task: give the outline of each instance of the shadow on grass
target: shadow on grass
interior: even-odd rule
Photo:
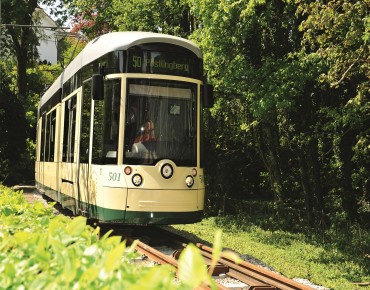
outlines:
[[[322,249],[317,256],[308,254],[310,262],[319,264],[332,265],[341,265],[346,271],[344,275],[348,280],[361,279],[361,276],[370,276],[370,231],[362,228],[357,225],[353,225],[337,229],[332,229],[324,231],[306,227],[299,232],[296,228],[290,231],[286,229],[286,225],[280,228],[277,223],[273,224],[270,216],[259,216],[257,221],[253,217],[237,215],[237,216],[215,217],[211,218],[216,226],[221,229],[224,233],[231,233],[235,235],[243,233],[246,233],[255,240],[263,244],[270,245],[282,249],[296,245],[304,247],[305,244],[309,246]]]

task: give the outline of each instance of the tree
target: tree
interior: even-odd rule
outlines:
[[[0,111],[0,130],[1,134],[0,149],[0,162],[1,166],[0,175],[0,183],[12,184],[19,178],[21,174],[18,170],[20,169],[18,165],[21,164],[22,156],[26,150],[26,146],[25,142],[26,138],[26,133],[25,129],[26,125],[26,120],[22,104],[16,95],[12,78],[12,72],[14,72],[12,64],[8,62],[4,62],[0,60]]]
[[[17,92],[21,99],[25,100],[27,93],[27,87],[26,70],[30,65],[31,62],[35,60],[37,55],[35,52],[35,47],[39,43],[33,28],[29,26],[34,24],[33,14],[38,5],[37,0],[31,0],[29,1],[23,1],[22,6],[20,3],[13,1],[2,1],[2,21],[8,25],[2,32],[9,36],[4,38],[6,40],[5,44],[11,53],[15,57],[17,64]]]
[[[118,30],[123,30],[132,31],[136,30],[141,31],[149,31],[175,35],[186,38],[195,30],[193,17],[190,12],[190,8],[186,0],[134,0],[125,1],[113,0],[113,6],[114,23]]]
[[[2,21],[5,25],[2,30],[2,49],[6,48],[16,61],[17,65],[17,95],[24,101],[27,97],[27,76],[26,72],[27,68],[34,66],[38,57],[36,48],[39,43],[39,39],[37,35],[37,30],[38,21],[34,13],[36,9],[40,4],[49,5],[55,4],[53,0],[21,0],[21,4],[19,1],[2,0],[2,7],[1,14]],[[61,4],[58,5],[57,9],[59,9]],[[61,13],[54,12],[58,15]]]
[[[13,183],[32,176],[33,166],[30,162],[32,159],[32,153],[27,151],[31,147],[32,130],[35,126],[34,122],[36,118],[36,105],[39,95],[35,96],[32,86],[41,83],[36,79],[37,82],[31,81],[32,73],[27,72],[28,69],[37,65],[37,52],[36,47],[39,42],[37,34],[37,27],[38,21],[34,13],[39,4],[53,4],[55,1],[47,0],[24,0],[18,1],[2,0],[1,13],[2,25],[0,43],[2,52],[0,62],[3,58],[7,58],[7,62],[2,64],[1,73],[1,105],[0,107],[2,122],[1,126],[2,138],[0,147],[2,147],[1,162],[8,165],[8,176],[6,183]],[[36,94],[40,94],[45,87],[37,88]]]
[[[102,34],[112,31],[116,29],[113,22],[112,13],[113,6],[112,1],[96,0],[63,0],[67,8],[68,13],[73,20],[73,32],[82,32],[87,38],[91,40]]]
[[[225,139],[214,139],[214,148],[227,147],[235,143],[235,139],[227,133],[231,131],[247,148],[254,149],[265,170],[260,176],[267,176],[278,207],[284,205],[301,209],[306,215],[305,221],[312,225],[325,223],[327,215],[333,223],[348,217],[350,221],[360,217],[359,213],[369,212],[368,149],[369,108],[366,104],[369,87],[369,56],[368,47],[369,32],[368,1],[261,1],[244,1],[230,2],[210,0],[206,1],[192,1],[192,11],[201,27],[192,36],[200,45],[205,53],[205,63],[218,96],[217,104],[212,113],[214,121],[226,129],[217,129],[217,135]],[[233,111],[236,98],[240,105],[237,123],[228,124],[227,116]],[[243,133],[249,140],[240,139]],[[260,190],[266,184],[262,180]],[[239,125],[239,131],[234,128]]]
[[[69,11],[74,17],[75,27],[80,28],[87,37],[91,39],[108,32],[117,30],[124,31],[148,31],[164,33],[185,37],[188,37],[195,28],[194,19],[190,12],[190,7],[186,0],[168,0],[164,1],[158,0],[135,0],[124,1],[116,0],[112,1],[94,0],[73,0],[68,5]],[[65,0],[66,3],[71,1]]]
[[[332,169],[341,180],[332,186],[339,197],[341,206],[345,213],[352,220],[370,213],[370,196],[369,164],[367,144],[370,144],[369,131],[370,110],[367,105],[369,101],[370,77],[369,70],[370,62],[369,43],[370,19],[369,15],[370,1],[352,1],[342,0],[340,1],[300,1],[299,12],[307,17],[302,23],[301,28],[304,33],[303,38],[304,47],[308,57],[320,58],[328,67],[327,73],[321,75],[321,81],[328,84],[335,95],[335,101],[326,104],[322,111],[323,115],[329,120],[325,127],[327,131],[334,132],[331,136]]]
[[[291,61],[287,55],[299,47],[299,38],[298,25],[295,15],[295,6],[281,1],[270,1],[269,3],[249,1],[229,2],[210,1],[194,1],[193,11],[202,27],[193,35],[205,52],[205,63],[208,68],[209,76],[219,92],[227,92],[219,98],[232,98],[236,95],[243,96],[244,100],[241,104],[249,108],[248,119],[239,119],[240,132],[248,130],[255,143],[254,146],[267,170],[269,181],[277,203],[282,202],[285,197],[285,187],[282,177],[283,154],[280,142],[281,133],[278,126],[278,121],[282,111],[290,110],[294,105],[289,85],[284,84],[289,78]],[[295,84],[296,90],[300,91],[305,83]],[[234,88],[233,93],[229,95],[230,88]],[[222,106],[221,110],[228,109]]]

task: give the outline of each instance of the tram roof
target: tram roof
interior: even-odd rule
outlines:
[[[146,43],[151,43],[158,42],[178,45],[186,48],[193,52],[198,58],[202,58],[202,53],[198,46],[188,40],[178,37],[164,34],[148,32],[112,32],[100,36],[89,42],[86,46],[68,66],[51,86],[45,95],[41,100],[40,105],[41,106],[47,102],[55,92],[56,92],[63,86],[64,80],[67,80],[80,70],[84,66],[104,55],[110,52],[120,50],[126,50],[134,46]]]

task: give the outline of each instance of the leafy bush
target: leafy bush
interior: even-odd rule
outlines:
[[[142,289],[145,285],[145,289],[192,289],[204,282],[211,283],[205,267],[198,251],[194,246],[188,247],[180,258],[179,263],[180,267],[179,271],[180,283],[174,283],[174,269],[168,266],[154,267],[145,267],[132,262],[137,255],[134,250],[135,244],[129,247],[117,236],[110,236],[110,232],[99,238],[99,228],[95,229],[87,225],[85,217],[77,217],[72,220],[68,217],[60,215],[54,215],[52,207],[45,207],[41,202],[27,203],[22,194],[0,185],[0,218],[2,222],[0,228],[0,289]],[[204,273],[201,275],[192,276],[195,273]]]

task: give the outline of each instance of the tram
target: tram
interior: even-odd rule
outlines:
[[[41,98],[38,113],[36,149],[35,176],[37,190],[54,200],[77,215],[82,215],[102,223],[116,223],[134,225],[195,223],[201,220],[204,208],[205,190],[202,153],[202,109],[211,107],[213,102],[213,88],[204,81],[201,49],[190,41],[169,35],[144,32],[113,32],[101,36],[88,43],[81,53],[71,62]]]

